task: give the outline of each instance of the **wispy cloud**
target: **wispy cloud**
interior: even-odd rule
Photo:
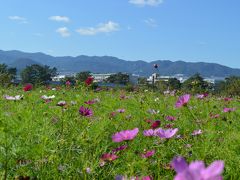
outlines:
[[[96,27],[80,28],[76,30],[79,34],[84,35],[95,35],[101,33],[108,33],[116,31],[120,30],[119,29],[119,24],[111,21],[106,22],[108,23],[101,23],[97,26]]]
[[[152,18],[149,18],[143,21],[149,26],[152,27],[157,27],[158,25],[158,24],[156,20]]]
[[[70,20],[70,18],[65,16],[53,16],[49,17],[49,20],[60,22],[69,22]]]
[[[13,21],[16,21],[22,24],[27,24],[28,22],[26,18],[19,16],[10,16],[7,18]]]
[[[145,5],[152,6],[157,6],[163,3],[163,0],[129,0],[129,3],[139,6],[147,6]]]
[[[58,33],[63,37],[69,37],[71,35],[67,27],[63,27],[59,28],[55,31]]]

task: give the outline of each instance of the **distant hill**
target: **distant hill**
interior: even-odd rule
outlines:
[[[87,56],[83,55],[75,57],[68,56],[58,57],[51,56],[40,52],[36,53],[28,53],[14,50],[12,51],[4,51],[0,50],[0,63],[5,63],[12,67],[17,67],[19,71],[25,67],[25,66],[38,63],[38,64],[47,65],[52,67],[56,67],[60,72],[67,72],[74,73],[82,71],[90,71],[96,73],[106,73],[125,72],[130,73],[137,74],[141,76],[148,76],[157,70],[153,68],[153,64],[159,64],[159,73],[162,75],[166,75],[183,74],[187,76],[190,76],[198,72],[203,76],[208,77],[214,76],[215,77],[226,77],[231,75],[235,75],[240,76],[240,69],[235,69],[224,66],[219,64],[214,63],[210,63],[198,62],[198,63],[179,61],[174,62],[167,60],[159,60],[150,62],[140,61],[128,61],[120,59],[115,57],[107,56]]]

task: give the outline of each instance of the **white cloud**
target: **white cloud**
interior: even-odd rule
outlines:
[[[81,28],[80,28],[76,30],[79,34],[84,35],[95,35],[101,33],[109,33],[114,31],[118,31],[119,29],[119,24],[111,21],[110,21],[106,23],[102,23],[95,27]]]
[[[157,27],[158,25],[156,20],[152,18],[150,18],[143,21],[149,26],[153,27]]]
[[[63,37],[69,37],[71,35],[67,27],[63,27],[59,28],[55,31],[58,33]]]
[[[129,0],[129,3],[134,4],[140,6],[147,6],[145,5],[154,6],[158,6],[158,5],[163,3],[163,0]]]
[[[68,17],[64,16],[52,16],[48,18],[50,19],[48,20],[51,20],[59,22],[69,22],[70,20]]]
[[[9,16],[8,18],[11,20],[16,21],[20,22],[18,23],[27,24],[28,23],[26,18],[18,16]]]

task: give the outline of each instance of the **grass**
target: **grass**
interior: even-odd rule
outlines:
[[[18,101],[10,101],[0,97],[1,112],[0,117],[0,179],[19,179],[28,177],[35,179],[113,179],[118,175],[124,175],[128,177],[141,177],[149,175],[154,179],[173,179],[175,172],[168,166],[172,159],[178,155],[184,156],[188,162],[196,160],[203,160],[207,165],[216,160],[221,160],[225,161],[224,179],[237,179],[240,175],[240,120],[239,99],[235,98],[227,103],[221,98],[209,96],[205,99],[200,100],[192,96],[188,106],[177,109],[174,106],[178,96],[166,96],[152,92],[126,92],[122,90],[114,90],[95,92],[82,87],[68,88],[63,87],[59,90],[53,90],[42,87],[25,93],[19,86],[1,90],[1,97],[7,94],[14,96],[20,94],[24,95],[23,99]],[[161,120],[161,127],[170,124],[174,124],[173,128],[179,128],[178,134],[182,137],[163,140],[158,137],[143,137],[143,131],[150,128],[150,124],[146,123],[145,119]],[[117,143],[112,141],[111,137],[114,133],[124,130],[133,129],[139,127],[139,132],[134,140]],[[110,162],[106,162],[104,166],[100,166],[100,159],[103,153],[110,153],[112,149],[119,147],[121,145],[128,145],[127,149],[116,153],[119,158]],[[93,109],[94,116],[90,117],[81,116],[78,111],[81,105]],[[145,150],[156,150],[152,157],[142,159],[141,155]],[[41,99],[41,95],[56,95],[52,102],[46,103]],[[223,107],[237,107],[236,111],[228,113],[223,113]],[[83,102],[96,98],[101,101],[91,105],[87,105]],[[118,113],[113,118],[109,114],[121,108],[125,109],[125,113]],[[196,137],[191,135],[192,131],[200,129],[204,132]],[[67,105],[63,108],[55,105],[61,100],[67,101]],[[178,120],[171,122],[166,120],[167,115],[175,116]],[[211,119],[209,113],[220,114],[219,118]],[[149,113],[150,108],[160,112],[156,114]],[[120,99],[120,95],[126,95],[126,99]],[[89,167],[91,172],[86,172]]]

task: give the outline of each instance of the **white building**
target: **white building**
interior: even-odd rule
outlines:
[[[94,79],[94,82],[101,82],[105,80],[112,75],[116,73],[111,73],[101,74],[95,73],[97,74],[91,73],[91,75]]]

